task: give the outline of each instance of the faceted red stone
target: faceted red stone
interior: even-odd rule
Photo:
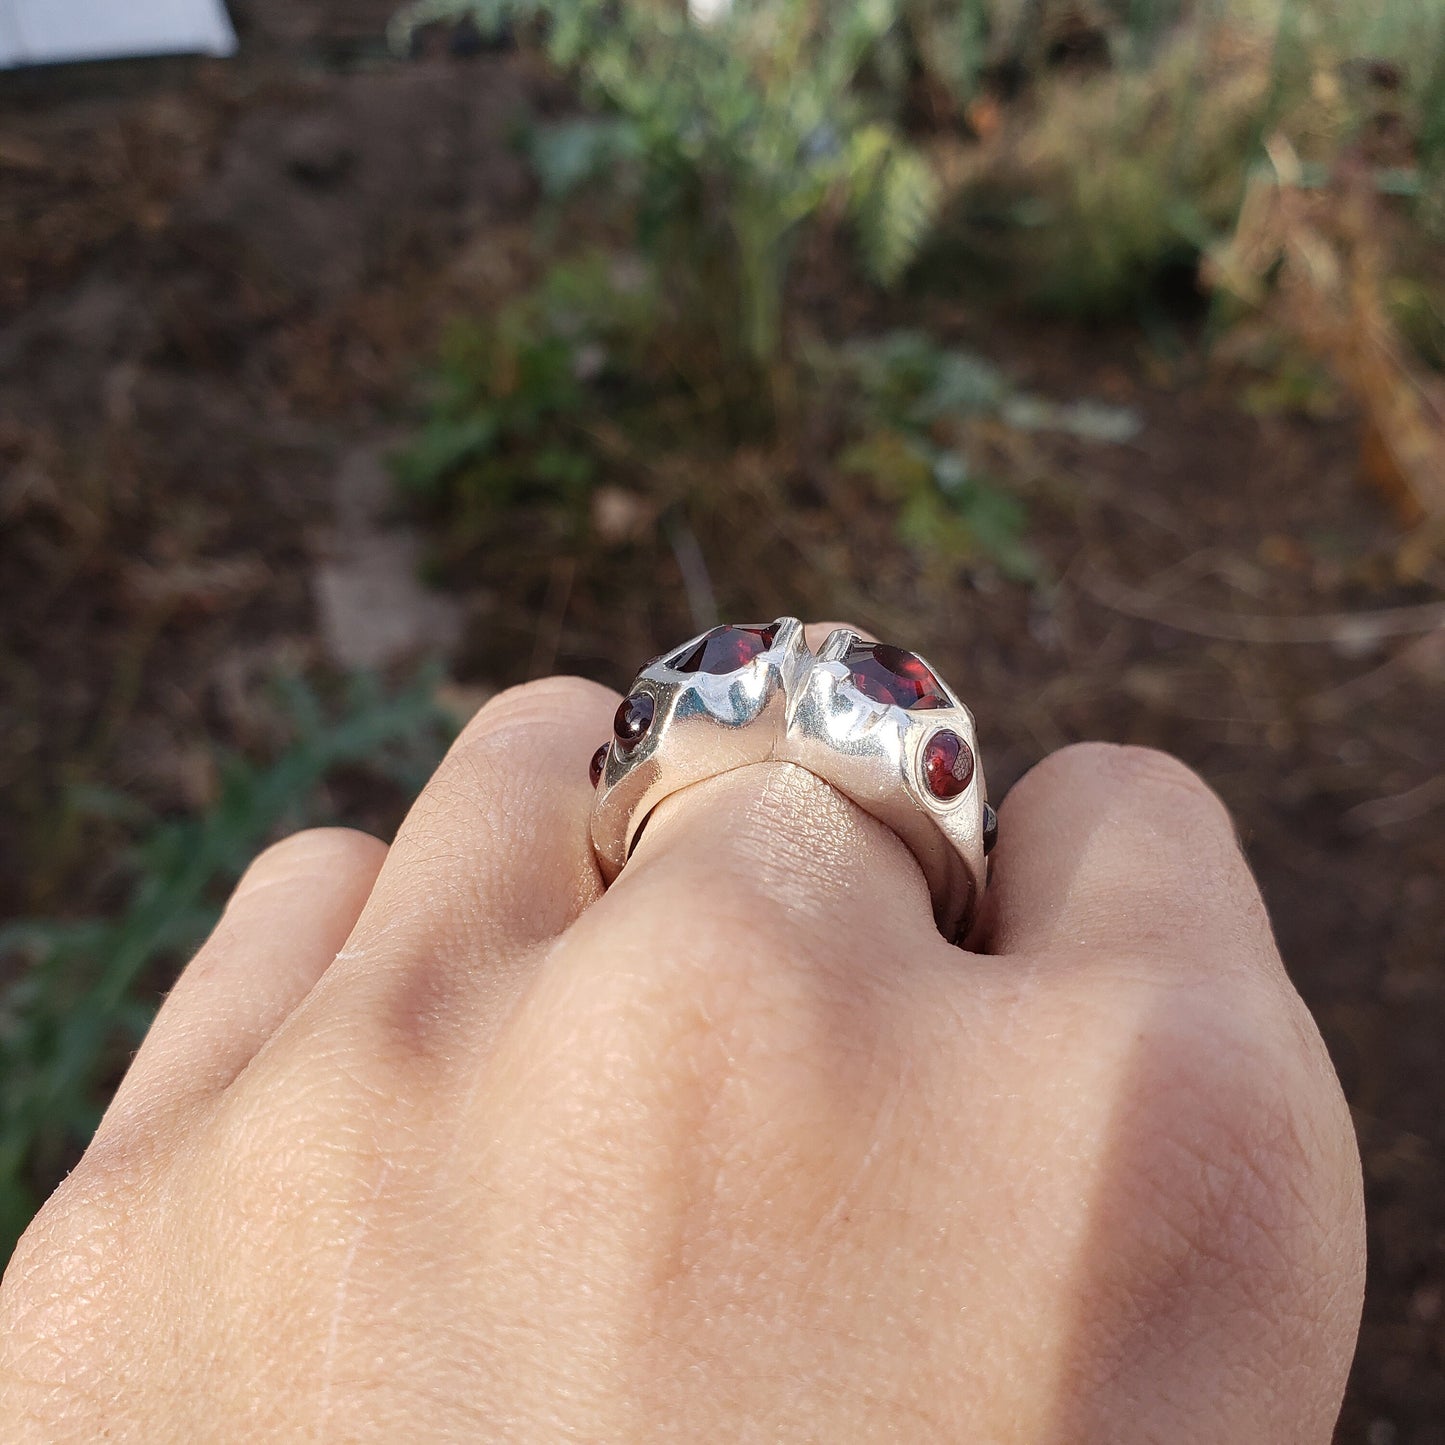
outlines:
[[[596,749],[590,761],[589,768],[590,781],[594,787],[598,785],[604,768],[610,745],[605,743]]]
[[[968,786],[974,775],[974,757],[971,749],[965,740],[952,731],[940,730],[932,735],[925,743],[922,754],[923,771],[928,788],[938,798],[946,800],[959,796]]]
[[[639,692],[624,698],[614,717],[613,731],[618,744],[625,750],[630,750],[644,737],[651,725],[655,712],[655,702],[649,694]]]
[[[914,710],[944,708],[952,706],[935,677],[918,656],[892,646],[859,642],[844,657],[853,686],[865,696],[877,701]]]
[[[702,673],[724,675],[737,670],[774,645],[777,632],[776,626],[732,625],[715,628],[708,633],[680,659],[673,664],[674,670],[686,673]]]

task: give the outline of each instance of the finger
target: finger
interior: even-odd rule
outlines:
[[[764,922],[775,940],[779,929],[836,953],[844,938],[861,954],[886,935],[890,956],[904,938],[926,947],[938,942],[926,885],[918,864],[896,835],[822,780],[790,763],[770,763],[740,770],[681,791],[658,808],[639,839],[624,874],[629,887],[619,896],[637,913],[640,893],[658,893],[660,913],[667,915],[666,898],[707,898],[710,916],[737,916]],[[827,621],[805,624],[805,644],[816,652],[830,633],[843,628],[870,642],[872,634],[848,622]]]
[[[811,651],[817,652],[829,634],[835,630],[844,629],[852,632],[864,641],[873,642],[879,641],[873,634],[850,623],[833,621],[834,622],[817,622],[806,624],[804,630],[806,644]]]
[[[586,764],[599,743],[609,738],[617,694],[578,679],[551,679],[512,690],[483,708],[429,785],[401,829],[346,954],[311,1001],[298,1028],[356,1025],[370,1039],[378,1027],[407,1055],[465,1060],[483,1050],[536,967],[539,958],[604,891],[587,830],[594,795]],[[716,824],[730,834],[715,851],[740,889],[765,890],[795,916],[822,916],[825,904],[837,904],[851,917],[866,897],[911,909],[928,937],[933,917],[918,865],[893,835],[821,784],[777,781],[795,768],[764,765],[751,819],[724,816]],[[667,837],[666,817],[712,787],[706,783],[668,800],[649,822],[647,832]],[[859,856],[876,861],[873,871],[838,845],[840,836],[867,835]],[[743,878],[748,857],[761,859],[750,885]],[[765,834],[774,845],[770,859],[761,862]],[[625,874],[644,871],[636,851]],[[687,909],[688,896],[679,894],[674,908]]]
[[[180,977],[159,1012],[98,1131],[97,1141],[119,1134],[130,1136],[222,1090],[238,1075],[326,971],[357,921],[387,853],[384,843],[365,834],[345,829],[318,829],[295,834],[260,854],[240,880],[217,927]]]
[[[579,678],[551,678],[507,690],[489,702],[463,731],[403,822],[342,960],[315,1001],[320,1010],[345,990],[356,1007],[389,1009],[405,1033],[447,1016],[469,1025],[476,1009],[457,995],[495,986],[501,974],[523,970],[532,951],[558,936],[603,889],[587,831],[594,791],[587,766],[597,746],[609,739],[618,694]]]
[[[1195,773],[1172,757],[1154,750],[1082,743],[1062,750],[1040,763],[1011,790],[1000,811],[999,836],[979,934],[986,951],[1007,954],[1066,948],[1154,953],[1191,962],[1221,956],[1277,960],[1262,899],[1238,845],[1232,821],[1222,802]]]
[[[395,957],[442,956],[469,963],[514,961],[559,936],[603,890],[586,826],[594,794],[586,768],[591,755],[610,735],[618,694],[577,678],[553,678],[509,690],[484,707],[452,750],[398,834],[390,858],[348,951],[354,957],[333,983],[341,989],[349,972],[362,973],[375,949]],[[406,1007],[439,1008],[441,979],[437,974],[428,982],[418,976],[419,996]],[[819,641],[835,623],[809,629]]]
[[[603,890],[586,826],[595,793],[586,766],[598,746],[609,739],[619,696],[610,690],[576,678],[551,678],[506,691],[483,708],[463,733],[403,824],[348,953],[358,973],[377,947],[389,955],[443,955],[467,961],[511,959],[560,935]]]
[[[825,952],[835,958],[882,954],[888,958],[940,944],[924,875],[899,837],[814,774],[787,762],[742,767],[680,791],[658,807],[604,904],[607,909],[686,920],[694,912],[705,920],[735,925],[762,948],[791,948],[806,955]]]

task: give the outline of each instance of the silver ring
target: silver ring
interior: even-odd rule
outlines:
[[[667,797],[696,782],[758,761],[787,761],[813,773],[893,831],[914,854],[927,880],[938,927],[949,940],[960,937],[975,915],[986,881],[986,857],[996,837],[997,819],[988,803],[972,713],[919,655],[867,641],[846,628],[831,632],[816,655],[807,648],[801,621],[785,616],[772,623],[715,627],[645,666],[615,714],[613,739],[596,750],[591,774],[597,790],[590,821],[591,839],[604,879],[609,885],[621,872],[652,811]]]

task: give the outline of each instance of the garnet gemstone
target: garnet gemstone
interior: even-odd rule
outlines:
[[[627,696],[619,706],[614,718],[613,729],[618,745],[628,751],[640,742],[650,728],[655,712],[655,702],[649,694],[639,692]]]
[[[674,670],[686,673],[703,673],[723,675],[736,671],[773,646],[777,635],[777,626],[731,625],[716,628],[709,632],[672,665]]]
[[[592,755],[589,766],[589,776],[592,784],[595,788],[599,783],[607,757],[610,745],[604,742]]]
[[[983,832],[982,836],[984,851],[986,855],[992,851],[997,841],[998,831],[998,816],[996,810],[989,805],[985,804],[983,822]]]
[[[853,686],[865,696],[876,701],[914,710],[952,707],[937,679],[917,655],[885,644],[860,643],[855,644],[843,659]]]
[[[974,774],[974,757],[971,749],[965,740],[952,731],[940,730],[932,735],[925,744],[922,753],[922,763],[925,780],[930,792],[941,800],[949,800],[958,796],[969,786]]]

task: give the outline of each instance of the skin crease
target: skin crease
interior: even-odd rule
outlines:
[[[1362,1183],[1349,1115],[1316,1029],[1285,974],[1226,812],[1196,776],[1161,754],[1087,744],[1039,765],[1006,799],[985,911],[967,953],[937,937],[919,869],[895,837],[808,773],[777,763],[738,770],[668,799],[605,897],[586,843],[587,762],[617,698],[590,684],[558,678],[501,695],[477,716],[391,846],[342,830],[300,834],[261,855],[167,1002],[88,1152],[24,1237],[0,1288],[0,1418],[15,1441],[615,1441],[1328,1442],[1355,1342],[1363,1279]]]

